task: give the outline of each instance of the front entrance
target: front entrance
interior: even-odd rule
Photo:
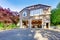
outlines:
[[[42,28],[42,20],[32,20],[32,28]]]
[[[49,28],[49,23],[46,23],[46,28]]]

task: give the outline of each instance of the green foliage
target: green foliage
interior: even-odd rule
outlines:
[[[55,25],[60,24],[60,9],[54,9],[50,12],[52,13],[51,16],[51,23],[53,23]]]
[[[12,24],[12,23],[8,25],[4,23],[0,22],[0,30],[8,30],[17,28],[16,24]]]
[[[60,9],[60,1],[57,6],[58,9]]]
[[[4,25],[5,24],[0,22],[0,30],[2,30]]]
[[[4,27],[2,26],[5,24],[0,22],[0,27]]]
[[[16,25],[15,24],[11,24],[9,25],[8,25],[6,29],[12,29],[16,28]]]
[[[51,24],[54,25],[59,25],[60,23],[60,2],[57,7],[57,8],[54,9],[50,12],[52,13],[51,16]]]

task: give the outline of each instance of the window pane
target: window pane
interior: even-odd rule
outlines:
[[[41,15],[43,11],[42,9],[36,9],[38,10],[34,10],[30,11],[30,16]]]

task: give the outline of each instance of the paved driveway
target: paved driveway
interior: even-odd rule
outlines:
[[[1,32],[0,33],[0,40],[60,40],[60,32],[48,30],[40,29],[16,29],[14,30],[7,31]]]

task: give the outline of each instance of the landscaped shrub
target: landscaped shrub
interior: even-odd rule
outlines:
[[[8,25],[6,29],[12,29],[16,28],[16,25],[15,24],[11,24],[9,25]]]
[[[9,30],[18,28],[20,28],[16,26],[18,25],[12,23],[8,25],[4,23],[0,22],[0,30]]]
[[[5,24],[0,22],[0,30],[2,30],[4,26],[4,25]]]

